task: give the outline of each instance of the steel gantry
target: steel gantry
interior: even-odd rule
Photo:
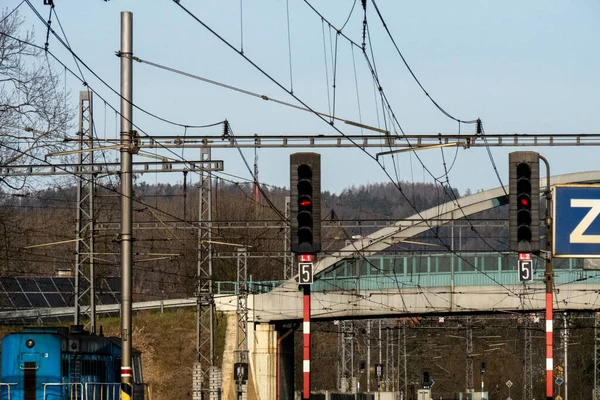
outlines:
[[[198,147],[221,148],[235,149],[240,148],[375,148],[407,149],[424,148],[453,145],[465,148],[478,147],[571,146],[600,146],[600,134],[546,134],[540,133],[522,134],[512,133],[460,134],[440,134],[414,134],[398,136],[382,135],[336,135],[314,134],[284,135],[270,135],[220,136],[190,136],[154,135],[150,137],[141,139],[141,145],[148,148],[178,148],[184,145],[188,148]]]
[[[94,167],[93,106],[93,97],[91,91],[81,91],[79,99],[79,147],[77,173],[77,203],[75,265],[74,310],[74,324],[79,326],[81,315],[86,317],[92,334],[96,332],[96,310],[94,256],[94,229],[95,217],[94,213],[95,177],[92,173]]]

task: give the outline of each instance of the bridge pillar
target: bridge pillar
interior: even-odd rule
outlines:
[[[249,352],[252,365],[252,376],[256,390],[256,399],[276,399],[277,375],[277,332],[275,325],[267,323],[258,323],[254,325],[254,329],[251,333],[251,340],[249,340]]]

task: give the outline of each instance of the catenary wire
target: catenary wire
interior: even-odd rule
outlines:
[[[327,122],[322,115],[320,115],[304,102],[299,97],[292,93],[257,64],[248,57],[240,52],[225,39],[179,2],[173,0],[175,4],[216,37],[228,47],[237,53],[272,82],[275,84],[316,115],[325,122]],[[404,198],[420,217],[423,221],[423,222],[429,226],[429,224],[408,198],[407,198],[402,189],[397,182],[392,179],[388,172],[384,170],[384,172],[397,187]],[[375,160],[381,167],[381,165],[375,158],[375,157],[362,148],[354,141],[346,135],[338,128],[332,125],[332,128],[347,139],[371,158]],[[448,245],[442,241],[440,242],[450,251],[451,251]],[[496,281],[496,283],[502,286],[506,289],[501,283]]]

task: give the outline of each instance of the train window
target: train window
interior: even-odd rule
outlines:
[[[115,382],[117,383],[121,383],[121,359],[120,357],[113,359],[113,365]]]
[[[63,357],[61,361],[62,376],[66,379],[69,375],[69,361],[68,356],[67,354],[66,358],[64,354]]]
[[[106,366],[107,366],[106,360],[102,359],[97,361],[97,365],[96,376],[98,377],[98,381],[101,382],[107,382]]]
[[[141,357],[139,356],[134,356],[133,359],[133,382],[139,384],[143,383],[142,372],[142,366]]]
[[[92,369],[92,360],[87,359],[83,359],[85,360],[82,360],[82,374],[86,376],[87,376],[91,375]]]

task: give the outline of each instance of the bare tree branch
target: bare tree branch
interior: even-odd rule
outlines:
[[[23,42],[33,42],[34,33],[23,29],[24,20],[17,11],[6,18],[8,10],[3,10],[0,17],[0,166],[5,166],[32,163],[33,158],[41,158],[49,152],[60,150],[65,146],[62,140],[72,126],[74,111],[68,107],[68,94],[61,86],[60,76],[52,67],[43,51],[27,45]],[[22,182],[13,184],[5,177],[0,176],[0,183],[10,188],[22,186]],[[23,41],[15,40],[10,37],[20,37]]]

